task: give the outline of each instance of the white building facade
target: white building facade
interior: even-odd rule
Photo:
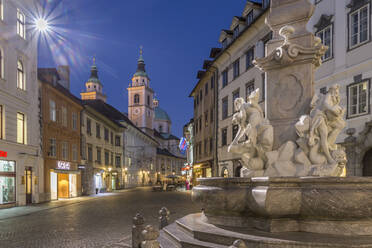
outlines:
[[[1,0],[0,5],[0,123],[0,207],[19,206],[39,202],[43,183],[42,166],[43,164],[40,151],[41,142],[40,138],[39,111],[39,95],[37,77],[37,43],[32,31],[25,25],[33,22],[27,11],[35,6],[32,1],[23,1]]]
[[[348,155],[347,175],[372,176],[372,136],[370,133],[370,124],[372,120],[371,109],[371,98],[370,94],[372,71],[371,14],[371,0],[315,0],[316,9],[308,25],[308,29],[312,31],[322,39],[323,43],[329,47],[329,49],[323,58],[323,63],[316,73],[316,80],[315,85],[316,93],[324,93],[328,90],[330,86],[336,84],[340,85],[341,105],[347,110],[345,115],[347,122],[347,126],[338,138],[337,142],[345,145]]]

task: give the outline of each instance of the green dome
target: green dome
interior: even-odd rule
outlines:
[[[144,71],[138,71],[133,75],[136,76],[148,77],[148,74]]]
[[[163,120],[171,122],[171,120],[166,111],[160,108],[161,107],[156,107],[155,110],[155,120]]]

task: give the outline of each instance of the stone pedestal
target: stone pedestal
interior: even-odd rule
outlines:
[[[267,47],[268,55],[264,58],[257,59],[254,64],[266,72],[266,116],[270,121],[274,128],[274,150],[287,141],[296,141],[297,137],[294,127],[300,116],[310,113],[310,105],[314,92],[314,71],[320,64],[320,59],[326,49],[314,35],[306,30],[306,25],[313,13],[315,7],[307,0],[297,0],[293,1],[285,0],[272,0],[270,12],[266,21],[273,32],[273,39],[267,43]]]

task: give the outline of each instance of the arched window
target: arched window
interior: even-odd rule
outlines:
[[[139,104],[140,100],[140,98],[138,94],[135,94],[134,97],[134,102],[135,104]]]
[[[22,90],[25,90],[25,81],[24,70],[23,63],[19,60],[18,59],[17,68],[17,87]]]

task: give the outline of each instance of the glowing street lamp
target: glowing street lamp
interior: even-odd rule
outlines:
[[[48,21],[42,18],[40,18],[36,20],[35,23],[36,28],[39,32],[43,33],[48,31],[50,27]]]

